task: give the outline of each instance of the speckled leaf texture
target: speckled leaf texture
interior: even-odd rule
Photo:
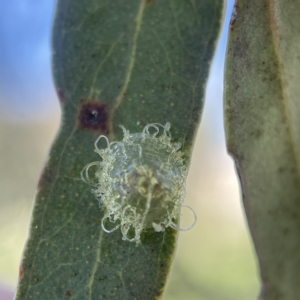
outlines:
[[[239,0],[236,4],[231,26],[226,70],[226,128],[228,149],[234,157],[241,181],[244,203],[248,220],[258,257],[262,282],[261,300],[293,300],[300,299],[300,165],[300,19],[300,2],[291,0]]]
[[[55,84],[62,108],[61,127],[50,151],[49,158],[41,177],[35,201],[29,238],[22,259],[19,285],[16,299],[21,300],[37,299],[41,300],[70,299],[78,300],[115,299],[145,300],[161,298],[176,246],[177,232],[170,228],[160,233],[144,229],[139,246],[123,240],[120,230],[107,234],[101,228],[103,213],[89,186],[80,179],[80,172],[86,164],[100,159],[94,151],[94,143],[99,134],[105,134],[110,141],[121,140],[123,135],[119,125],[123,125],[132,132],[141,132],[145,125],[156,122],[163,124],[170,122],[173,141],[183,143],[182,149],[186,154],[186,164],[189,164],[191,149],[202,111],[205,86],[223,15],[223,1],[218,0],[58,0],[53,37],[53,67]]]

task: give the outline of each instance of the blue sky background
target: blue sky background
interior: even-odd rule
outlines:
[[[56,96],[53,88],[51,70],[51,30],[54,11],[55,1],[51,0],[1,0],[0,21],[0,39],[1,43],[0,52],[0,109],[2,113],[8,114],[15,120],[22,119],[47,113],[50,110],[57,109]]]

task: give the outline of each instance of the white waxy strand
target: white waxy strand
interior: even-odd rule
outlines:
[[[95,148],[95,152],[100,153],[98,152],[102,152],[101,151],[98,147],[97,145],[101,138],[104,138],[106,140],[107,144],[107,148],[109,149],[110,147],[110,143],[107,137],[103,135],[100,135],[97,139],[94,144]]]
[[[191,229],[196,225],[197,221],[197,217],[196,213],[190,206],[186,205],[182,205],[182,207],[186,207],[187,208],[193,213],[194,219],[193,224],[186,228],[179,228],[180,231],[187,231]]]
[[[187,172],[183,159],[183,153],[179,151],[181,144],[171,142],[170,123],[163,124],[153,123],[145,126],[142,132],[131,134],[124,126],[120,126],[123,131],[123,140],[110,142],[106,136],[100,135],[95,142],[95,151],[101,157],[101,161],[89,163],[81,172],[81,180],[95,187],[92,191],[99,203],[100,208],[106,212],[101,222],[101,227],[107,233],[111,233],[120,228],[124,240],[139,244],[142,231],[146,228],[153,228],[155,232],[162,232],[169,227],[175,230],[186,231],[193,227],[197,220],[195,212],[188,206],[182,205],[185,197],[185,183]],[[176,223],[179,218],[181,207],[186,207],[194,213],[194,223],[187,228],[179,228]],[[96,182],[92,182],[89,173],[92,166],[98,167],[95,173]],[[112,230],[104,227],[107,219],[112,223],[119,222]],[[105,139],[107,147],[99,149],[98,144],[101,139]]]

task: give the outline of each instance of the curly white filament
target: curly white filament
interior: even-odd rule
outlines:
[[[95,187],[92,191],[98,200],[104,212],[104,216],[101,222],[102,229],[109,234],[120,228],[124,240],[139,243],[143,229],[152,227],[157,232],[163,231],[168,227],[182,231],[190,230],[195,224],[197,220],[196,214],[189,206],[183,205],[185,194],[185,184],[187,169],[184,164],[183,154],[180,150],[181,143],[171,143],[170,123],[164,124],[155,123],[145,126],[142,132],[132,134],[121,125],[124,136],[122,141],[109,142],[108,138],[103,135],[99,136],[95,142],[95,151],[101,157],[101,161],[93,162],[85,166],[81,173],[82,180]],[[179,228],[176,224],[182,207],[186,207],[191,210],[194,216],[193,224],[187,228]],[[95,181],[91,180],[89,173],[91,167],[95,167]],[[98,145],[101,138],[106,141],[107,147],[99,149]],[[118,224],[111,229],[105,228],[107,221]]]

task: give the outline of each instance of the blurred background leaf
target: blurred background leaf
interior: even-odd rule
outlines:
[[[236,5],[237,17],[231,28],[226,68],[226,132],[228,148],[236,163],[243,190],[243,198],[250,228],[260,264],[260,270],[262,281],[262,299],[266,300],[299,299],[300,289],[299,283],[300,273],[300,201],[300,103],[299,95],[300,59],[299,55],[300,41],[300,24],[299,20],[300,2],[296,1],[264,0],[239,0]]]
[[[59,125],[59,106],[51,80],[50,36],[54,5],[54,0],[34,1],[25,1],[13,0],[2,4],[0,30],[3,45],[0,49],[0,148],[1,154],[0,173],[0,279],[7,288],[13,290],[17,281],[19,261],[26,237],[32,202],[38,177],[44,163],[45,157]],[[226,155],[223,127],[222,99],[224,59],[228,28],[233,1],[228,1],[228,8],[224,27],[212,68],[207,90],[205,109],[195,146],[187,184],[188,193],[186,203],[194,207],[198,216],[198,223],[191,231],[180,234],[177,252],[165,294],[163,298],[169,300],[227,300],[253,299],[258,295],[259,286],[257,277],[256,262],[240,202],[239,188],[231,159]],[[183,215],[182,224],[188,224],[190,215]]]

